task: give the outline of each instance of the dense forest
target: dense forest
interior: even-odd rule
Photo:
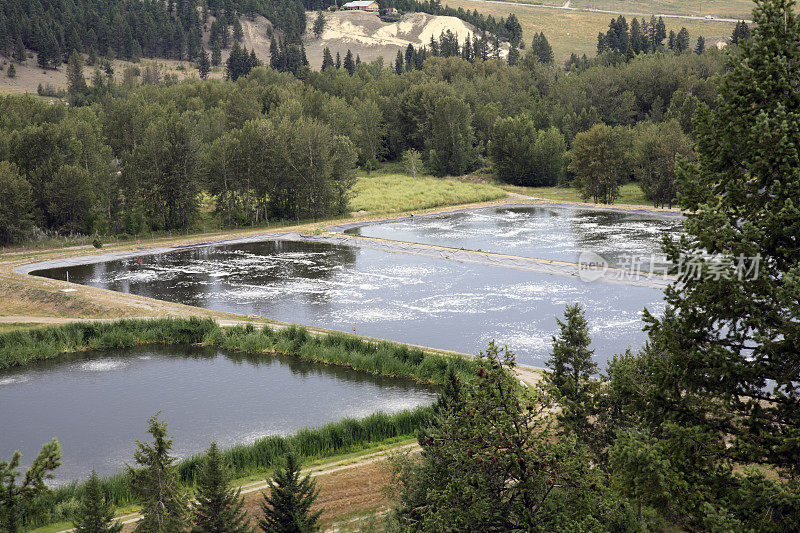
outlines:
[[[200,192],[212,194],[221,222],[228,224],[258,223],[268,219],[295,219],[328,216],[346,211],[354,165],[373,166],[379,160],[397,160],[408,150],[418,151],[434,175],[458,175],[470,172],[495,172],[501,180],[524,185],[548,185],[574,178],[595,187],[586,195],[611,202],[620,183],[637,178],[656,204],[674,199],[674,154],[690,156],[691,122],[699,101],[713,106],[716,95],[712,77],[725,69],[726,54],[713,50],[703,54],[647,54],[609,64],[605,56],[565,75],[561,69],[539,60],[532,46],[516,66],[501,61],[428,56],[420,70],[397,71],[378,62],[304,73],[304,79],[259,66],[235,82],[216,80],[148,80],[132,75],[122,83],[96,69],[89,85],[82,81],[80,58],[74,55],[68,67],[71,106],[24,97],[6,97],[0,100],[0,181],[4,190],[16,191],[13,202],[4,202],[2,242],[14,242],[42,231],[112,234],[134,234],[150,230],[187,229],[199,222]],[[613,173],[599,178],[589,172],[592,160],[619,152]]]
[[[56,67],[66,61],[73,50],[95,56],[136,61],[143,57],[197,60],[205,47],[226,49],[242,37],[240,17],[264,16],[280,31],[285,41],[298,44],[306,28],[306,10],[318,10],[338,5],[335,0],[171,0],[167,1],[83,0],[26,0],[0,3],[0,54],[24,53],[25,49],[36,51],[41,68]],[[522,35],[521,27],[514,16],[499,20],[477,13],[443,7],[438,1],[422,2],[415,0],[389,0],[382,8],[395,7],[401,10],[459,17],[485,33],[517,43]],[[203,41],[206,30],[210,33],[208,42]]]

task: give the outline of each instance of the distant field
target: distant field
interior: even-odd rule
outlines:
[[[494,200],[506,196],[506,192],[494,185],[453,179],[419,175],[415,178],[407,175],[390,171],[383,171],[359,178],[354,190],[355,195],[349,204],[352,212],[381,213],[420,210],[436,207]]]
[[[574,8],[595,9],[626,13],[668,14],[694,16],[703,16],[710,15],[720,18],[733,18],[747,20],[751,19],[752,10],[755,5],[751,0],[613,0],[570,0],[570,7]],[[511,2],[550,6],[563,6],[566,1],[554,0],[506,0]]]
[[[538,197],[549,200],[567,202],[585,202],[578,190],[572,187],[526,187],[503,185],[502,188],[510,192]],[[617,204],[648,205],[653,204],[645,198],[643,193],[638,184],[632,183],[628,183],[620,187],[619,197],[616,201]]]
[[[619,11],[624,12],[636,12],[660,14],[672,14],[698,16],[710,15],[721,18],[733,18],[747,20],[751,19],[752,10],[755,5],[751,0],[572,0],[570,6],[578,8],[587,8]]]
[[[612,14],[555,10],[499,3],[487,3],[470,0],[447,0],[447,5],[454,8],[462,8],[492,15],[496,18],[507,17],[509,13],[514,13],[522,26],[525,43],[529,45],[534,33],[544,32],[554,51],[556,61],[564,61],[573,52],[590,56],[595,55],[598,32],[607,31]],[[686,27],[690,34],[692,47],[698,35],[705,37],[707,46],[730,36],[735,24],[709,20],[683,20],[665,19],[667,31],[672,30],[678,31],[681,27]]]

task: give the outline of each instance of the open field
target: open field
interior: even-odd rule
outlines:
[[[472,0],[447,0],[450,7],[463,9],[492,15],[496,18],[507,17],[509,13],[514,13],[523,28],[523,38],[528,45],[535,33],[544,32],[553,49],[556,61],[560,62],[566,60],[572,52],[580,55],[585,53],[590,57],[596,55],[597,33],[607,31],[612,14],[549,9],[520,5],[506,5],[502,2],[488,3]],[[712,20],[675,20],[665,19],[667,31],[673,30],[677,32],[683,26],[689,31],[693,48],[697,36],[702,35],[706,40],[706,47],[711,46],[729,37],[735,24]]]
[[[561,202],[585,202],[578,190],[573,187],[527,187],[508,185],[502,185],[503,189],[510,192],[520,194]],[[618,204],[641,205],[652,205],[650,201],[645,198],[643,193],[637,184],[633,183],[629,183],[620,187],[620,195],[616,202]]]
[[[748,0],[602,0],[570,0],[568,9],[614,11],[624,14],[635,13],[674,15],[692,17],[704,17],[709,15],[719,18],[750,20],[755,2]],[[565,3],[557,0],[493,0],[493,3],[506,1],[517,3],[564,9]]]
[[[355,195],[350,204],[353,212],[358,214],[377,213],[393,213],[405,211],[415,211],[442,206],[447,206],[495,200],[506,196],[505,192],[495,185],[451,178],[437,178],[425,175],[419,175],[415,178],[407,175],[390,171],[384,171],[361,177],[354,188]]]

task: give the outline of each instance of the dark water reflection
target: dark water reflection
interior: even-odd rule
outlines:
[[[190,346],[148,346],[110,352],[88,352],[21,370],[0,373],[0,457],[7,459],[16,448],[22,451],[24,464],[29,464],[43,443],[57,436],[62,446],[64,459],[56,480],[62,481],[83,477],[94,467],[102,474],[118,471],[132,458],[135,438],[146,439],[145,428],[147,418],[160,410],[174,437],[175,452],[182,457],[201,451],[213,437],[223,447],[255,440],[260,436],[292,433],[301,428],[318,426],[347,417],[364,417],[376,411],[392,412],[432,402],[436,392],[409,381],[376,377],[342,368],[304,362],[292,358],[263,355],[246,355]]]
[[[70,281],[134,294],[240,314],[254,314],[289,322],[349,331],[356,325],[360,334],[475,354],[493,339],[515,350],[521,363],[542,366],[550,351],[551,336],[557,331],[556,316],[562,316],[566,304],[579,303],[585,305],[597,358],[600,363],[630,346],[636,348],[644,343],[640,313],[644,306],[657,313],[663,311],[661,290],[601,282],[587,283],[575,278],[514,270],[506,268],[362,248],[315,243],[267,242],[199,248],[180,252],[68,268]],[[65,280],[66,268],[37,272],[36,274]]]
[[[678,236],[682,228],[681,218],[677,216],[651,214],[639,212],[620,212],[587,208],[543,207],[491,208],[407,219],[349,229],[346,233],[364,236],[476,250],[561,261],[577,262],[581,252],[592,251],[604,257],[610,266],[621,267],[629,266],[628,258],[632,256],[648,256],[659,253],[662,235]]]

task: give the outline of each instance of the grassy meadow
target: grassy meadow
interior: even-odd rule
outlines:
[[[384,170],[360,177],[353,190],[355,196],[351,199],[350,206],[352,213],[374,214],[421,210],[438,207],[496,200],[506,196],[506,192],[493,184],[471,182],[450,178],[440,178],[418,174],[416,178],[396,170],[391,166]]]
[[[568,202],[585,202],[586,201],[575,187],[558,187],[554,186],[544,187],[528,187],[508,185],[502,185],[503,189],[515,193],[533,196],[553,201]],[[619,192],[619,196],[614,203],[619,204],[644,205],[652,206],[651,202],[645,198],[644,194],[638,184],[634,183],[628,183],[621,186]]]
[[[496,18],[507,17],[509,13],[514,13],[522,26],[524,41],[529,45],[534,33],[544,32],[553,49],[556,62],[562,62],[570,57],[570,53],[585,54],[592,58],[596,53],[597,37],[598,33],[607,31],[612,14],[557,10],[521,5],[505,5],[501,2],[495,3],[487,3],[471,0],[447,0],[447,5],[454,8],[462,8],[469,11],[476,10],[481,13],[490,14]],[[681,27],[686,27],[690,35],[692,48],[699,34],[705,37],[707,46],[711,46],[718,40],[729,37],[734,27],[734,23],[709,20],[664,19],[668,31],[673,30],[677,33]]]

